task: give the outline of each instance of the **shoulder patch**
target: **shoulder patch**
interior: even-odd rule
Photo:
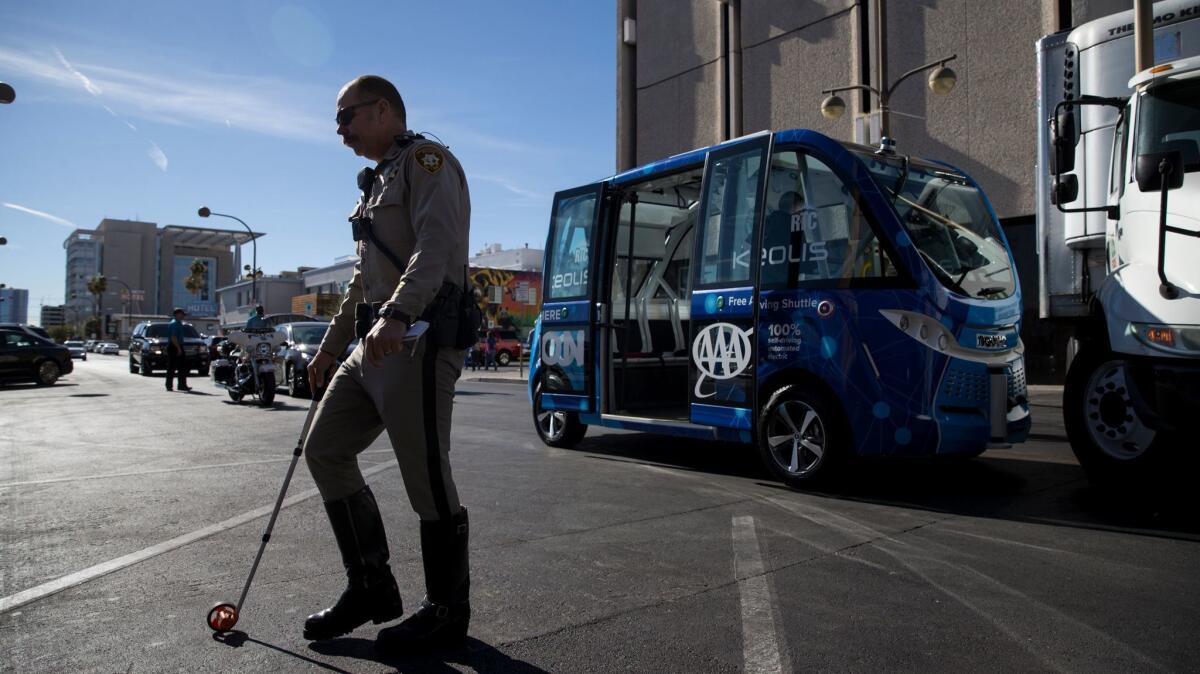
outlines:
[[[425,146],[418,149],[414,154],[415,161],[419,167],[431,175],[437,173],[443,168],[445,161],[444,156],[440,149],[433,146]]]

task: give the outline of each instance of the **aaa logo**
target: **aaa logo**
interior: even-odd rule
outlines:
[[[733,378],[742,373],[750,364],[752,349],[750,339],[753,329],[743,330],[737,326],[729,323],[719,322],[706,327],[698,333],[693,343],[692,356],[701,375],[697,380],[694,392],[697,398],[705,398],[714,396],[716,392],[702,393],[701,388],[706,378],[717,380],[725,380]]]

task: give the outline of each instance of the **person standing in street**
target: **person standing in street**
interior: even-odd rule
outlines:
[[[391,568],[385,530],[377,503],[360,470],[356,456],[385,431],[394,450],[410,504],[419,517],[426,596],[412,616],[378,633],[375,648],[386,655],[398,655],[462,642],[470,622],[467,509],[461,505],[449,462],[451,415],[455,384],[463,368],[465,343],[458,322],[467,270],[470,206],[467,180],[458,161],[446,147],[409,131],[404,103],[395,86],[379,76],[361,76],[344,85],[337,98],[337,133],[356,154],[377,163],[359,173],[360,199],[351,217],[359,258],[346,296],[308,369],[314,393],[329,384],[320,400],[302,451],[322,497],[348,577],[348,586],[333,606],[307,617],[303,636],[313,640],[333,639],[370,621],[377,624],[400,618],[404,609]],[[404,341],[409,329],[418,318],[431,324],[420,340]],[[337,359],[357,333],[361,343],[340,367]]]
[[[186,314],[182,308],[174,308],[173,313],[173,320],[168,323],[167,370],[165,387],[168,392],[173,390],[172,383],[173,379],[178,379],[178,390],[185,392],[192,390],[187,385],[187,373],[188,369],[184,347],[185,334],[183,320]]]
[[[498,372],[498,366],[496,360],[497,344],[496,335],[494,330],[489,330],[487,334],[486,343],[486,353],[485,372],[490,367]]]

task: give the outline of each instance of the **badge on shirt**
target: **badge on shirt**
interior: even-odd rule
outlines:
[[[444,164],[444,157],[441,151],[434,147],[429,146],[419,149],[415,154],[416,164],[431,175],[435,174],[441,170]]]

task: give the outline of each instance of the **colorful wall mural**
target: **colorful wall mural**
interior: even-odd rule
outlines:
[[[478,293],[479,303],[488,327],[514,328],[518,330],[521,338],[525,337],[532,328],[538,316],[541,301],[542,277],[540,271],[520,271],[473,267],[469,271],[471,280]]]

